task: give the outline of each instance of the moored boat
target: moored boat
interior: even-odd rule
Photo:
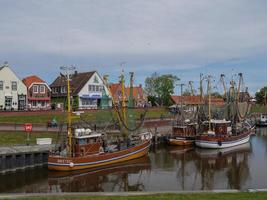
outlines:
[[[259,127],[267,127],[267,113],[264,113],[260,115],[260,119],[258,121],[257,119],[256,126]]]
[[[205,148],[218,149],[231,147],[243,144],[249,142],[251,134],[251,130],[249,128],[245,127],[239,130],[236,130],[234,134],[230,125],[231,121],[221,120],[211,120],[211,130],[209,130],[196,137],[196,141],[195,142],[196,146],[203,148]]]
[[[169,144],[172,145],[184,146],[189,145],[194,145],[196,133],[196,123],[191,123],[189,124],[173,126],[172,130],[172,134],[170,138],[168,140]]]
[[[48,161],[48,169],[52,170],[63,171],[70,171],[84,169],[95,168],[130,160],[138,158],[147,155],[151,142],[152,134],[148,132],[143,134],[145,137],[140,138],[139,143],[134,145],[130,144],[124,145],[120,142],[115,146],[106,146],[101,134],[93,133],[81,135],[76,135],[74,138],[74,151],[72,156],[53,154],[50,155]]]

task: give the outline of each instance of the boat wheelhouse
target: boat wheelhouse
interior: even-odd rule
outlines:
[[[172,129],[172,134],[168,141],[170,145],[177,145],[181,146],[188,145],[193,145],[195,140],[196,133],[196,129],[197,125],[196,123],[185,123],[187,124],[173,126]]]

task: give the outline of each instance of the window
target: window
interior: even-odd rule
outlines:
[[[96,75],[94,78],[94,83],[99,83],[99,81]]]
[[[37,106],[37,102],[35,101],[33,101],[32,104],[32,106],[36,107]]]
[[[35,85],[33,87],[33,93],[38,93],[38,87],[39,86]]]
[[[17,82],[16,81],[12,81],[12,91],[17,91]]]
[[[61,93],[66,93],[66,86],[62,86],[61,89]]]
[[[40,85],[39,88],[39,92],[41,93],[45,93],[45,86],[44,85]]]
[[[3,81],[0,81],[0,90],[3,90]]]
[[[99,86],[96,86],[96,90],[98,93],[99,89]]]

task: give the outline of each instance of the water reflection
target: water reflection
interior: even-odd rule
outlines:
[[[118,165],[113,165],[107,168],[93,171],[92,170],[88,171],[62,172],[50,172],[48,178],[49,192],[93,192],[116,191],[144,191],[145,187],[143,183],[138,179],[133,184],[129,180],[131,175],[138,174],[142,174],[142,170],[150,170],[150,161],[149,157],[144,157],[139,159],[134,160]]]
[[[193,147],[182,148],[162,145],[151,149],[149,156],[127,162],[122,164],[110,166],[109,168],[92,171],[58,172],[50,172],[45,168],[10,174],[0,175],[0,192],[101,192],[124,191],[168,191],[191,190],[231,189],[263,188],[267,188],[267,174],[265,168],[267,165],[267,129],[258,129],[256,135],[252,137],[252,142],[240,146],[219,150],[214,150],[200,149]]]

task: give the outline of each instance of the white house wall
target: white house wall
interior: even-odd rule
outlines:
[[[100,95],[102,99],[102,92],[89,92],[89,85],[95,85],[104,87],[106,93],[110,98],[110,96],[109,92],[107,88],[104,84],[102,79],[96,71],[80,91],[78,95],[79,97],[79,108],[80,108],[84,107],[82,106],[82,102],[80,97],[88,95],[94,95],[92,94]],[[95,77],[96,76],[99,82],[100,83],[95,83],[94,81]],[[111,100],[109,103],[110,107],[112,104]]]
[[[12,96],[12,108],[16,110],[17,108],[18,110],[18,95],[24,94],[22,95],[27,95],[27,88],[24,84],[15,74],[9,67],[5,67],[0,70],[0,81],[3,81],[3,90],[0,90],[0,106],[3,106],[4,109],[5,103],[5,96],[10,95]],[[17,83],[17,91],[12,91],[12,87],[11,83],[12,81],[16,81]],[[14,106],[13,104],[14,101]]]

